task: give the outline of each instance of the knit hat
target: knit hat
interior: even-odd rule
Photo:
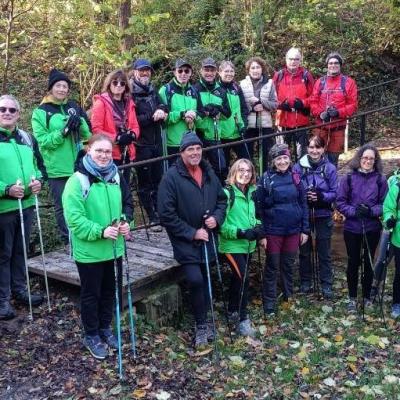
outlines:
[[[343,57],[337,52],[331,52],[331,54],[330,52],[326,58],[326,64],[328,64],[329,60],[333,58],[337,60],[339,63],[341,67],[343,63]]]
[[[187,131],[183,136],[180,145],[179,151],[182,152],[188,147],[194,145],[199,145],[203,148],[203,143],[195,133],[191,131]]]
[[[285,155],[289,157],[290,157],[290,151],[288,147],[288,145],[283,143],[284,144],[276,144],[270,149],[269,153],[270,157],[272,160],[280,156]]]
[[[72,83],[71,81],[65,73],[56,69],[52,69],[49,74],[48,85],[48,90],[52,90],[51,89],[54,85],[56,83],[60,81],[66,81],[70,89]]]

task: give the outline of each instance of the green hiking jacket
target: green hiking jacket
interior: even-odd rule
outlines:
[[[232,186],[235,196],[232,208],[231,207],[230,191],[225,188],[224,190],[228,200],[227,201],[228,206],[227,208],[225,220],[220,229],[219,240],[219,253],[239,253],[244,254],[255,251],[256,241],[249,241],[245,239],[237,239],[237,230],[240,229],[247,230],[245,229],[253,228],[261,222],[255,218],[255,204],[252,198],[252,194],[256,188],[254,185],[250,186],[246,195],[234,185]]]
[[[182,137],[189,129],[185,121],[182,117],[182,112],[188,111],[190,110],[198,113],[198,109],[199,103],[197,94],[190,84],[183,86],[177,82],[175,78],[160,88],[159,93],[162,102],[168,107],[169,111],[166,122],[167,146],[174,147],[179,147]],[[200,117],[197,116],[196,121],[196,126]]]
[[[113,249],[113,240],[101,238],[104,229],[111,224],[114,219],[120,220],[122,215],[122,197],[120,185],[116,183],[107,183],[97,180],[91,184],[89,192],[85,199],[82,192],[81,183],[77,175],[79,173],[74,173],[68,180],[65,187],[62,198],[65,219],[71,234],[73,256],[76,261],[84,263],[91,263],[111,260],[114,258]],[[123,238],[120,234],[116,242],[116,247],[117,257],[123,256],[124,251],[124,245]]]
[[[384,223],[393,216],[396,218],[397,222],[392,234],[391,238],[391,242],[395,247],[400,247],[400,203],[399,205],[400,197],[400,193],[399,195],[400,188],[398,183],[400,183],[400,179],[393,179],[389,179],[389,189],[384,201],[383,206],[383,217]]]
[[[16,184],[17,180],[21,180],[22,185],[25,186],[25,195],[21,202],[24,209],[35,205],[35,199],[30,190],[29,185],[33,177],[40,180],[42,179],[42,174],[38,166],[38,155],[34,153],[33,142],[34,139],[25,133],[32,141],[32,146],[24,142],[18,128],[12,132],[0,127],[0,213],[4,213],[17,210],[19,209],[18,199],[10,197],[5,194],[7,187]]]
[[[70,134],[65,137],[61,136],[68,119],[68,115],[66,111],[67,100],[60,104],[50,103],[45,99],[40,106],[33,111],[31,123],[34,135],[38,142],[41,153],[43,157],[49,178],[68,177],[73,174],[76,157],[81,145],[80,143],[75,143],[73,136]],[[79,131],[81,140],[87,140],[91,135],[90,130],[85,118],[81,116],[81,123]],[[55,111],[50,114],[41,107],[46,104]]]

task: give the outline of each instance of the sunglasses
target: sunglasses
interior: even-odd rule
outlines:
[[[117,80],[114,80],[111,82],[113,86],[119,86],[124,87],[126,86],[126,82]]]
[[[4,113],[8,111],[11,114],[15,114],[18,110],[16,108],[12,107],[0,107],[0,113]]]
[[[338,65],[341,63],[337,62],[328,62],[328,65]]]
[[[179,74],[186,73],[184,74],[188,74],[192,71],[190,69],[186,68],[184,69],[178,69],[177,72]]]

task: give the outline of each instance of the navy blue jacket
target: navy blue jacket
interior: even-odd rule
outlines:
[[[286,236],[298,233],[304,233],[309,234],[309,222],[308,209],[306,197],[306,192],[300,181],[300,175],[292,173],[290,167],[286,172],[282,173],[275,170],[267,170],[259,180],[257,186],[256,195],[257,213],[262,221],[265,232],[268,235]]]

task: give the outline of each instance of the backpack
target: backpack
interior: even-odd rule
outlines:
[[[285,70],[281,69],[277,72],[276,88],[277,90],[278,85],[282,80],[284,76],[284,71]],[[309,71],[306,69],[304,69],[302,76],[302,80],[306,86],[308,86],[307,85],[309,81]]]
[[[78,171],[74,173],[76,174],[75,175],[78,179],[80,183],[82,195],[83,199],[86,200],[89,194],[91,186],[91,183],[88,176]],[[120,185],[120,176],[118,172],[114,177],[116,184]]]
[[[348,95],[347,94],[346,89],[346,85],[348,78],[346,75],[341,75],[340,85],[340,89],[343,93],[344,96]],[[325,90],[327,83],[327,76],[325,75],[321,77],[320,81],[319,90],[319,94],[320,94]]]
[[[322,167],[320,172],[316,175],[320,175],[324,181],[327,181],[326,168],[326,162]],[[304,177],[309,175],[309,171],[312,169],[308,167],[300,167],[302,168],[302,172],[301,179]],[[307,181],[308,183],[308,180]]]

